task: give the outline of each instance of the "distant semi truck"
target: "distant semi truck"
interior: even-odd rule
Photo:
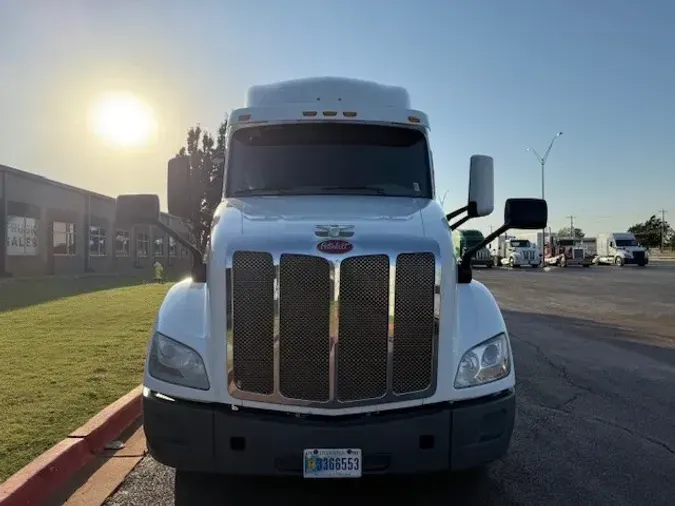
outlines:
[[[500,266],[520,267],[525,266],[538,267],[542,260],[540,251],[536,244],[527,239],[499,236],[497,243],[497,247],[493,249],[492,254],[494,258],[495,265]]]
[[[586,253],[582,240],[578,238],[566,237],[552,237],[546,242],[544,257],[544,262],[548,265],[552,265],[562,267],[566,267],[571,265],[576,266],[590,267],[592,260]]]
[[[455,230],[453,233],[453,240],[456,258],[461,258],[465,251],[474,246],[483,243],[485,239],[483,234],[478,230]],[[472,266],[478,265],[492,268],[494,264],[491,253],[487,246],[482,246],[475,254],[471,261]]]
[[[645,248],[639,244],[634,234],[627,232],[615,232],[607,234],[599,234],[597,240],[597,253],[593,261],[595,264],[611,264],[621,266],[628,264],[632,264],[640,266],[646,266],[649,260],[647,252]]]

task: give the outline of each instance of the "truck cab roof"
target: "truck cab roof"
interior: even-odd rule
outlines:
[[[264,123],[304,121],[337,121],[400,124],[415,128],[429,128],[429,121],[427,115],[421,111],[412,109],[409,94],[405,88],[398,86],[392,86],[364,80],[335,77],[310,77],[251,86],[247,91],[245,107],[231,112],[229,124],[234,127]]]

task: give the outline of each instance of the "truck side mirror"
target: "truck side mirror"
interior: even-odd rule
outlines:
[[[140,223],[156,223],[160,218],[160,204],[158,195],[148,194],[135,194],[131,195],[121,195],[116,198],[116,221],[119,223],[127,223],[131,224]]]
[[[534,198],[511,198],[506,201],[504,209],[504,222],[509,228],[514,229],[537,230],[545,228],[547,224],[548,213],[546,200]]]
[[[168,207],[169,213],[181,218],[189,218],[194,209],[192,202],[195,189],[191,186],[190,170],[189,159],[184,156],[178,156],[169,160],[167,170],[167,187]]]
[[[468,197],[468,209],[467,213],[470,218],[486,216],[490,215],[494,209],[494,162],[492,157],[484,155],[473,155],[470,159],[470,167]]]

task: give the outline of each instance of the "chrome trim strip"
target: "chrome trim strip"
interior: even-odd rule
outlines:
[[[395,318],[394,320],[395,308],[396,266],[397,256],[389,256],[389,271],[388,318],[387,362],[387,372],[386,389],[387,393],[393,392],[393,374],[395,326]]]
[[[230,318],[226,318],[227,369],[228,377],[228,392],[233,398],[277,404],[330,409],[389,403],[430,397],[435,393],[437,385],[439,333],[438,320],[440,316],[441,259],[438,244],[427,239],[407,238],[405,243],[390,240],[384,241],[378,238],[371,238],[355,246],[351,252],[337,256],[319,252],[316,248],[316,239],[307,248],[299,247],[297,242],[287,247],[270,247],[268,238],[264,238],[259,241],[249,239],[241,244],[236,241],[230,245],[226,258],[226,267],[229,273],[226,277],[229,299],[227,303],[230,308]],[[325,258],[329,263],[333,277],[331,288],[331,317],[329,325],[329,334],[331,339],[329,369],[329,401],[325,402],[286,398],[279,392],[280,300],[281,291],[280,280],[280,259],[282,254],[310,255]],[[389,316],[391,323],[388,330],[387,365],[387,391],[384,397],[341,402],[336,399],[337,373],[337,356],[339,348],[340,263],[347,258],[375,254],[388,254],[390,267],[389,280]],[[272,254],[275,271],[274,310],[274,392],[271,396],[240,390],[234,382],[233,359],[233,330],[232,319],[234,276],[232,269],[233,253],[238,250],[264,252]],[[396,265],[398,253],[423,253],[433,253],[435,261],[435,289],[434,310],[436,318],[433,339],[431,384],[424,390],[399,394],[393,393],[393,357],[395,342],[394,313],[395,309]]]
[[[339,352],[338,341],[339,343],[339,316],[340,294],[340,260],[329,262],[331,279],[331,302],[329,326],[329,337],[330,341],[329,350],[329,402],[334,402],[337,395],[337,356]]]
[[[274,365],[273,369],[274,373],[274,394],[280,392],[280,293],[281,289],[280,280],[280,256],[273,256],[274,273],[274,327],[273,331],[274,349]]]

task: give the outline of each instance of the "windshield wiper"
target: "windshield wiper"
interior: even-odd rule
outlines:
[[[316,191],[319,187],[315,186],[298,186],[294,187],[286,187],[264,188],[265,187],[238,190],[233,193],[234,196],[241,196],[250,195],[254,196],[259,195],[278,195],[300,193],[308,193],[312,191]]]
[[[376,186],[368,185],[357,186],[359,185],[351,186],[346,185],[342,186],[324,186],[320,189],[330,191],[334,190],[337,191],[343,190],[348,191],[367,191],[375,193],[379,195],[387,195],[386,191],[380,187]]]
[[[233,193],[234,196],[242,196],[249,195],[253,196],[260,195],[273,195],[296,194],[308,194],[325,191],[365,191],[381,195],[387,195],[386,191],[380,187],[376,186],[365,185],[361,186],[357,185],[353,186],[345,185],[333,185],[331,186],[292,186],[286,187],[264,188],[265,187],[238,190]]]

